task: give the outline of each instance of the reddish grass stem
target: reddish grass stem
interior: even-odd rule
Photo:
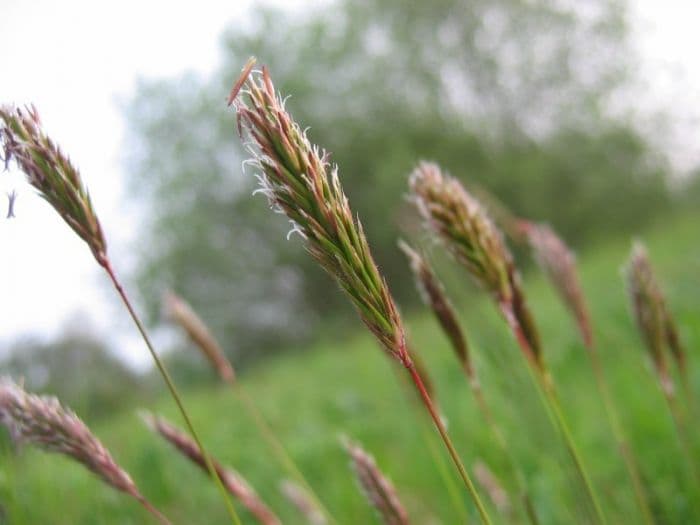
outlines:
[[[139,495],[137,499],[142,506],[159,521],[162,525],[172,525],[170,521],[156,508],[143,496]]]
[[[424,404],[430,415],[459,473],[461,478],[475,503],[482,522],[486,525],[490,525],[492,523],[474,485],[461,460],[448,434],[443,422],[432,401],[414,364],[409,360],[403,363],[411,376],[416,388],[420,394]]]

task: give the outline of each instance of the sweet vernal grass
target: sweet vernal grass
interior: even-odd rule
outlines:
[[[252,398],[248,395],[241,382],[237,380],[234,369],[217,340],[206,324],[188,303],[176,293],[169,291],[164,295],[163,308],[165,315],[179,326],[205,357],[222,381],[230,386],[269,447],[280,463],[294,479],[304,487],[309,497],[313,499],[315,507],[321,510],[323,514],[328,520],[335,522],[335,520],[323,504],[318,496],[258,408]]]
[[[25,174],[28,181],[88,246],[97,262],[106,272],[137,327],[191,434],[200,447],[204,450],[169,373],[154,348],[142,322],[133,307],[121,283],[117,277],[107,253],[107,243],[99,220],[78,170],[69,159],[42,129],[38,113],[33,106],[24,109],[3,105],[0,109],[0,137],[6,166],[13,160]],[[225,501],[233,523],[241,523],[224,489],[218,482],[221,493]]]
[[[404,328],[396,305],[373,259],[360,222],[353,215],[341,185],[337,167],[330,164],[328,154],[310,143],[306,135],[285,109],[282,99],[275,91],[270,75],[265,67],[259,72],[252,72],[254,62],[251,58],[233,87],[228,102],[236,109],[239,131],[252,157],[251,162],[257,169],[262,191],[276,210],[287,216],[292,225],[292,232],[300,235],[308,252],[336,281],[347,294],[363,322],[374,335],[387,355],[401,363],[410,375],[447,448],[484,523],[491,523],[486,510],[450,439],[444,424],[417,371],[406,345]]]
[[[506,460],[516,482],[521,496],[525,513],[532,524],[539,523],[536,510],[529,491],[525,477],[504,436],[483,393],[478,375],[472,359],[467,339],[462,329],[451,301],[447,295],[444,287],[426,257],[421,254],[404,241],[400,241],[399,246],[406,256],[420,294],[423,300],[433,313],[445,334],[448,338],[464,372],[478,408],[496,443]],[[502,506],[495,505],[501,510]]]
[[[538,387],[544,393],[549,413],[560,432],[599,523],[606,522],[599,499],[577,447],[557,395],[553,381],[544,361],[539,334],[526,300],[517,270],[500,232],[495,226],[482,206],[456,179],[443,174],[436,164],[422,162],[410,176],[410,186],[413,200],[428,229],[438,236],[446,248],[458,262],[464,266],[478,284],[491,295],[521,348]]]

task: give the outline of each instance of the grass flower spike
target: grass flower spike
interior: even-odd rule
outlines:
[[[290,480],[283,480],[279,485],[280,490],[287,500],[294,505],[305,518],[309,525],[326,525],[327,521],[323,510],[317,506],[313,497],[300,485]]]
[[[399,498],[395,488],[389,479],[384,476],[377,466],[374,458],[365,451],[358,445],[348,441],[344,445],[351,459],[351,463],[361,488],[370,504],[379,512],[385,525],[409,525],[408,515]]]
[[[108,485],[133,497],[162,523],[170,522],[144,498],[131,478],[114,460],[109,452],[99,440],[78,417],[75,413],[61,405],[57,398],[30,394],[9,378],[2,378],[0,382],[0,423],[7,427],[13,439],[19,443],[28,443],[49,452],[65,455],[80,463]]]
[[[686,413],[679,402],[672,376],[668,365],[667,352],[671,355],[677,362],[689,404],[693,404],[689,388],[688,378],[684,376],[684,355],[679,362],[678,352],[683,351],[663,293],[654,272],[646,249],[642,243],[634,242],[626,271],[627,283],[632,309],[638,328],[647,347],[663,394],[672,417],[681,446],[686,457],[688,469],[692,475],[696,490],[700,493],[700,475],[694,451],[695,445],[689,433]]]
[[[554,287],[563,302],[575,318],[580,334],[588,352],[599,392],[621,457],[630,478],[638,505],[645,523],[650,525],[654,522],[651,509],[636,457],[626,437],[605,376],[602,361],[593,339],[593,333],[588,310],[578,275],[575,257],[563,241],[548,225],[532,223],[526,220],[518,220],[518,229],[529,244],[536,261]]]
[[[4,161],[6,165],[13,160],[27,176],[27,180],[77,234],[87,243],[98,262],[103,266],[106,260],[107,247],[100,223],[94,210],[88,193],[77,169],[60,149],[43,131],[37,110],[33,106],[22,109],[3,105],[0,109],[1,128],[0,126],[0,140],[4,149]]]
[[[185,300],[173,292],[165,292],[163,303],[166,316],[181,327],[214,368],[222,381],[229,383],[235,381],[235,372],[230,362],[226,357],[221,347],[206,325]]]
[[[388,288],[373,259],[360,222],[354,218],[347,199],[340,184],[337,167],[329,163],[327,153],[310,143],[305,133],[286,111],[283,102],[275,92],[268,70],[263,67],[262,73],[250,75],[249,66],[234,88],[230,100],[237,112],[239,128],[247,137],[253,164],[259,169],[260,191],[266,195],[274,208],[288,217],[292,224],[292,233],[300,234],[308,251],[328,273],[332,275],[351,299],[362,319],[390,355],[401,360],[408,359],[401,320]]]
[[[482,287],[494,296],[499,303],[510,303],[512,299],[512,289],[510,283],[511,256],[507,250],[500,234],[478,201],[472,197],[456,179],[443,175],[439,167],[433,163],[422,162],[411,175],[410,184],[415,203],[421,215],[433,231],[443,239],[447,248],[457,261],[466,266],[473,277]]]
[[[593,344],[593,335],[588,310],[581,287],[576,266],[576,258],[559,236],[547,225],[531,223],[527,221],[520,221],[519,225],[528,241],[536,260],[551,282],[566,306],[575,318],[584,343],[589,349]]]
[[[185,300],[172,292],[164,294],[163,307],[166,315],[183,330],[216,371],[220,379],[225,383],[229,384],[241,403],[278,460],[293,477],[304,487],[316,506],[326,515],[331,517],[302,473],[260,411],[252,398],[248,395],[243,386],[236,378],[233,367],[218,342],[205,323],[189,305]]]
[[[408,259],[418,289],[423,300],[431,309],[451,343],[454,350],[460,362],[470,379],[474,378],[474,370],[471,361],[467,341],[459,323],[455,310],[446,294],[442,284],[425,258],[404,241],[400,241],[399,246]]]
[[[443,174],[438,166],[432,163],[422,162],[409,177],[413,200],[419,212],[429,229],[438,235],[447,249],[460,264],[464,265],[475,281],[493,297],[528,358],[539,368],[543,368],[539,335],[522,290],[519,276],[515,269],[511,255],[505,244],[501,234],[479,202],[467,192],[461,183],[452,177]]]
[[[654,368],[664,391],[669,394],[673,393],[673,381],[669,371],[665,346],[666,342],[666,310],[664,298],[651,266],[646,249],[641,243],[636,242],[633,246],[627,269],[627,284],[633,313],[639,330],[649,351]]]
[[[518,272],[501,234],[479,202],[467,192],[459,181],[442,173],[438,165],[422,162],[410,176],[410,186],[414,202],[428,229],[438,235],[449,252],[495,300],[502,315],[516,339],[533,373],[537,386],[544,391],[554,424],[558,427],[579,475],[598,523],[606,523],[599,501],[572,435],[558,399],[553,381],[544,360],[538,331],[527,303]]]
[[[240,501],[256,519],[261,525],[279,525],[280,521],[261,499],[252,487],[246,482],[242,476],[233,470],[229,469],[212,459],[212,463],[217,475],[229,493]],[[142,417],[149,428],[161,436],[182,454],[208,474],[208,466],[199,446],[188,436],[163,418],[144,413]]]
[[[416,369],[406,345],[404,328],[395,303],[374,261],[359,219],[354,218],[340,182],[337,166],[329,164],[329,154],[309,142],[306,134],[285,109],[283,100],[276,92],[267,68],[263,67],[261,72],[252,72],[254,62],[251,58],[234,86],[228,100],[237,112],[239,132],[252,156],[251,163],[257,168],[262,192],[267,196],[273,208],[288,217],[292,224],[292,230],[301,236],[307,250],[336,281],[347,294],[365,324],[374,335],[387,354],[401,362],[408,371],[448,450],[475,504],[484,523],[490,523],[486,510],[449,437],[439,414]]]

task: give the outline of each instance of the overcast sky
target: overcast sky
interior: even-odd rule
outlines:
[[[77,1],[3,0],[0,9],[0,103],[36,104],[45,127],[79,166],[103,224],[116,268],[128,266],[127,243],[139,234],[126,212],[120,151],[125,127],[117,100],[128,98],[138,78],[172,77],[183,71],[212,72],[219,60],[219,35],[228,24],[245,22],[246,0],[179,2],[161,0],[108,2]],[[112,346],[134,364],[147,363],[148,357],[140,342],[128,332],[122,314],[99,281],[105,279],[97,270],[89,250],[22,181],[19,174],[0,175],[0,213],[5,214],[5,191],[18,190],[15,220],[0,220],[0,352],[13,339],[33,332],[49,338],[71,320],[92,325],[98,332],[109,334]],[[680,124],[667,133],[667,146],[674,148],[674,157],[681,167],[700,157],[695,153],[700,111],[700,60],[696,59],[700,43],[700,3],[690,0],[632,0],[635,44],[643,56],[640,102],[648,101],[671,110]]]

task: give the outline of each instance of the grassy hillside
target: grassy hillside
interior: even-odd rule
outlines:
[[[356,486],[338,439],[342,433],[360,441],[392,478],[416,523],[463,523],[465,510],[474,516],[467,494],[460,488],[436,437],[393,367],[358,323],[357,335],[328,341],[310,351],[284,356],[242,378],[245,386],[340,524],[375,523],[375,518]],[[689,495],[689,478],[669,416],[628,313],[627,300],[619,270],[629,251],[629,242],[624,239],[580,255],[581,270],[606,371],[633,447],[642,461],[643,476],[653,497],[655,514],[666,523],[698,522],[698,500]],[[471,338],[485,391],[527,476],[544,523],[571,523],[585,514],[570,463],[523,366],[523,359],[491,306],[456,267],[451,283],[465,282],[459,301],[464,325]],[[547,357],[585,460],[590,466],[610,523],[639,522],[626,474],[617,456],[585,353],[572,323],[547,284],[533,271],[525,283],[545,344]],[[61,458],[26,449],[18,457],[4,452],[0,472],[0,498],[8,524],[64,524],[143,523],[149,520],[137,504],[94,481],[83,469]],[[226,523],[225,510],[214,487],[203,475],[148,432],[135,414],[126,413],[95,429],[155,505],[176,523]],[[304,523],[277,490],[279,480],[285,477],[232,394],[221,386],[185,393],[186,405],[211,452],[240,471],[287,523]],[[474,406],[473,400],[447,343],[429,315],[421,314],[406,319],[413,342],[426,361],[437,385],[437,395],[461,455],[469,467],[479,458],[500,474],[507,468]],[[644,236],[690,352],[696,398],[700,392],[700,368],[697,350],[700,345],[700,252],[698,216],[671,220]],[[165,397],[155,406],[143,407],[163,414],[180,424],[171,401]],[[445,468],[462,501],[456,503],[439,472]]]

